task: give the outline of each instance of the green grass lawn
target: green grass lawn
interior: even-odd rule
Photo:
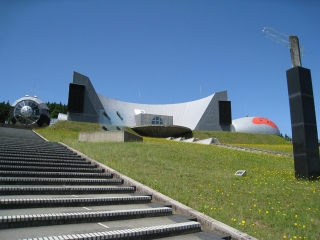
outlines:
[[[220,147],[170,141],[162,139],[144,138],[144,142],[116,143],[117,142],[98,143],[78,142],[78,131],[94,131],[99,127],[91,124],[83,124],[70,126],[70,123],[65,122],[57,124],[55,129],[51,127],[35,130],[51,141],[61,141],[74,148],[116,170],[158,191],[211,217],[260,239],[320,239],[320,213],[319,209],[320,181],[295,180],[294,174],[293,159],[269,154],[262,154],[226,149]],[[257,135],[253,136],[244,134],[232,133],[195,132],[193,136],[201,134],[211,138],[213,133],[222,143],[231,144],[244,144],[248,146],[258,145],[263,149],[273,148],[292,153],[292,145],[275,136]],[[235,177],[234,173],[241,169],[247,170],[247,177]]]
[[[284,153],[288,154],[292,154],[293,152],[292,144],[284,139],[280,137],[275,135],[253,134],[247,133],[225,132],[208,132],[194,131],[192,136],[202,139],[213,137],[218,139],[220,143],[225,144],[250,148],[254,148]]]

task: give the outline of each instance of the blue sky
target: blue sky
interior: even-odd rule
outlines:
[[[202,0],[150,0],[92,1],[86,0],[53,1],[31,0],[27,1],[1,0],[0,5],[0,100],[13,102],[26,94],[36,95],[45,102],[60,102],[67,104],[69,83],[72,82],[73,71],[80,72],[90,78],[97,92],[105,96],[124,101],[151,104],[165,104],[192,101],[216,92],[227,90],[229,99],[232,103],[232,118],[236,119],[248,115],[266,117],[276,123],[282,133],[291,136],[291,128],[286,73],[291,66],[289,49],[262,36],[262,29],[267,26],[274,28],[288,35],[297,35],[306,55],[302,59],[302,66],[311,69],[316,110],[318,123],[320,119],[320,37],[319,29],[320,19],[320,2],[316,0],[303,1],[299,0],[234,1]]]

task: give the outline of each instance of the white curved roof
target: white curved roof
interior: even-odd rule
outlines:
[[[274,123],[270,120],[266,118],[260,117],[246,117],[242,118],[236,119],[232,121],[232,127],[233,131],[237,132],[254,133],[267,134],[271,134],[280,135],[280,132],[278,128],[275,123]]]
[[[208,106],[215,94],[213,94],[205,98],[189,102],[173,104],[156,105],[125,102],[105,97],[99,94],[97,94],[102,104],[108,115],[113,119],[120,119],[115,115],[115,111],[119,111],[123,118],[123,122],[125,126],[133,127],[136,125],[135,121],[134,116],[138,110],[147,114],[164,115],[173,116],[173,125],[183,126],[191,129],[195,129],[200,120]]]

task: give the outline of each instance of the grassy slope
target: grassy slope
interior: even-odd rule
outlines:
[[[319,225],[320,217],[318,202],[320,195],[320,181],[298,181],[294,178],[292,158],[281,157],[265,154],[260,154],[230,150],[213,146],[206,146],[195,144],[174,142],[161,139],[145,138],[143,143],[90,143],[77,141],[78,131],[94,131],[98,127],[85,123],[78,124],[65,122],[57,123],[55,130],[51,127],[37,130],[43,136],[53,141],[61,141],[118,171],[203,213],[260,239],[281,239],[284,235],[289,239],[295,236],[308,239],[318,239],[320,235]],[[251,145],[258,142],[262,146],[291,146],[287,142],[283,142],[281,138],[267,135],[260,136],[234,133],[196,132],[195,136],[200,138],[217,137],[222,143]],[[249,172],[246,178],[240,178],[233,175],[238,169],[245,169]]]
[[[226,132],[221,132],[199,131],[193,131],[193,136],[200,139],[211,138],[216,138],[221,142],[219,143],[232,144],[273,144],[290,145],[287,141],[280,137],[275,135],[255,134],[248,133]]]
[[[255,134],[246,133],[226,132],[210,132],[194,131],[193,136],[200,139],[211,138],[217,138],[221,144],[226,144],[240,146],[268,150],[277,152],[281,152],[289,154],[292,154],[293,151],[291,143],[280,137],[275,135]]]

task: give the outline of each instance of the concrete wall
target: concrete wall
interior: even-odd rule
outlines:
[[[194,130],[207,131],[230,131],[230,125],[220,125],[219,114],[219,101],[227,101],[228,97],[227,96],[227,91],[222,91],[224,92],[219,92],[215,93],[198,123]]]
[[[104,132],[80,132],[79,135],[78,140],[81,142],[122,142],[139,141],[143,141],[143,138],[125,131],[108,131]]]

